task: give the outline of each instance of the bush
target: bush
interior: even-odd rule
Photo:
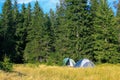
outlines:
[[[4,62],[0,62],[0,69],[8,72],[12,71],[13,67],[13,64],[9,62],[9,59],[5,57],[4,60]]]

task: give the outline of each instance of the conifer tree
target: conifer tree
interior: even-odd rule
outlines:
[[[84,40],[88,35],[89,37],[89,22],[88,18],[89,14],[89,10],[87,10],[88,6],[87,5],[87,0],[78,0],[80,1],[76,0],[78,1],[70,0],[65,0],[66,7],[65,16],[65,21],[64,25],[65,37],[64,39],[67,39],[63,42],[65,42],[64,49],[65,49],[65,53],[67,53],[67,56],[72,57],[75,59],[83,58],[82,57],[82,52],[83,54],[82,50],[84,49],[85,40]]]
[[[95,56],[94,57],[93,59],[97,62],[99,63],[103,63],[107,62],[112,63],[119,62],[119,58],[117,58],[118,54],[118,50],[117,52],[118,46],[118,32],[115,27],[116,22],[114,18],[114,15],[111,9],[111,7],[110,9],[107,3],[107,1],[101,0],[100,0],[98,6],[100,7],[97,7],[97,10],[95,9],[96,11],[95,14],[96,18],[95,16],[94,20],[95,18],[94,23],[94,28],[95,30],[93,36],[92,34],[93,38],[93,42],[94,41],[92,45],[93,45],[93,54],[91,54]],[[93,4],[94,9],[95,7],[94,6]],[[116,55],[116,59],[115,57]]]
[[[116,19],[117,23],[118,34],[118,38],[119,46],[118,51],[120,54],[120,0],[119,1],[117,5],[116,4],[117,8],[117,11],[115,19]]]
[[[0,53],[1,57],[0,55],[0,61],[4,60],[3,59],[3,54],[2,49],[3,51],[3,45],[2,47],[3,43],[2,45],[3,39],[3,35],[2,31],[3,33],[2,28],[2,23],[1,14],[0,16],[0,43],[1,41],[0,46]]]
[[[66,27],[62,26],[65,25],[66,22],[65,19],[66,21],[65,16],[65,9],[66,9],[65,5],[65,1],[64,0],[60,0],[60,5],[57,5],[56,7],[57,11],[56,9],[55,20],[55,25],[54,23],[55,29],[55,33],[54,31],[55,35],[55,45],[56,53],[54,54],[55,58],[59,57],[59,59],[56,59],[58,60],[54,63],[61,64],[61,62],[64,58],[66,54],[65,55],[66,51],[65,49],[66,41],[65,43],[66,37],[65,33],[66,35]]]
[[[15,47],[16,53],[13,55],[12,60],[12,61],[16,63],[20,63],[24,61],[22,61],[23,59],[23,57],[21,56],[23,56],[20,52],[18,48],[19,48],[19,46],[18,41],[19,43],[18,38],[18,34],[17,34],[19,26],[22,26],[18,24],[20,24],[20,13],[19,13],[17,0],[14,0],[14,2],[12,12],[13,16],[11,17],[13,17],[13,21],[15,33],[14,37],[15,43]]]
[[[12,5],[11,0],[6,0],[3,7],[2,12],[1,21],[2,19],[2,27],[3,39],[2,46],[3,48],[2,53],[7,56],[12,58],[12,55],[15,54],[15,43],[14,36],[15,30],[13,22],[13,18],[12,15],[13,17],[12,12]]]
[[[40,56],[44,56],[43,50],[44,51],[42,48],[44,48],[42,46],[43,40],[42,39],[44,38],[41,38],[45,35],[43,35],[43,31],[44,21],[43,23],[44,20],[43,15],[44,17],[43,12],[39,5],[38,1],[36,1],[33,11],[32,20],[31,25],[28,32],[27,40],[28,42],[25,48],[25,49],[24,53],[25,52],[24,56],[25,60],[29,62],[34,61],[38,61],[38,57]]]

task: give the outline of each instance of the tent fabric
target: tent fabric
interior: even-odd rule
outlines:
[[[93,62],[88,59],[81,59],[83,60],[79,60],[74,66],[75,67],[94,67],[95,66]]]
[[[69,58],[65,58],[63,61],[64,65],[69,66],[74,66],[75,65],[75,61],[74,60]]]

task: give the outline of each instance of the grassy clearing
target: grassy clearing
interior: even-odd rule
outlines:
[[[35,66],[37,65],[14,65],[14,71],[9,73],[10,72],[6,72],[0,71],[0,80],[120,80],[120,63],[119,65],[103,64],[104,65],[100,65],[93,68],[79,68],[63,67],[53,66],[39,65]]]

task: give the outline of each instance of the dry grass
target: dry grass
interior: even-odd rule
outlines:
[[[14,65],[14,71],[9,73],[10,72],[6,72],[0,71],[0,80],[120,80],[120,63],[119,65],[103,64],[104,65],[100,65],[93,68],[79,68],[63,67],[54,66],[38,65],[39,66],[31,65]]]

